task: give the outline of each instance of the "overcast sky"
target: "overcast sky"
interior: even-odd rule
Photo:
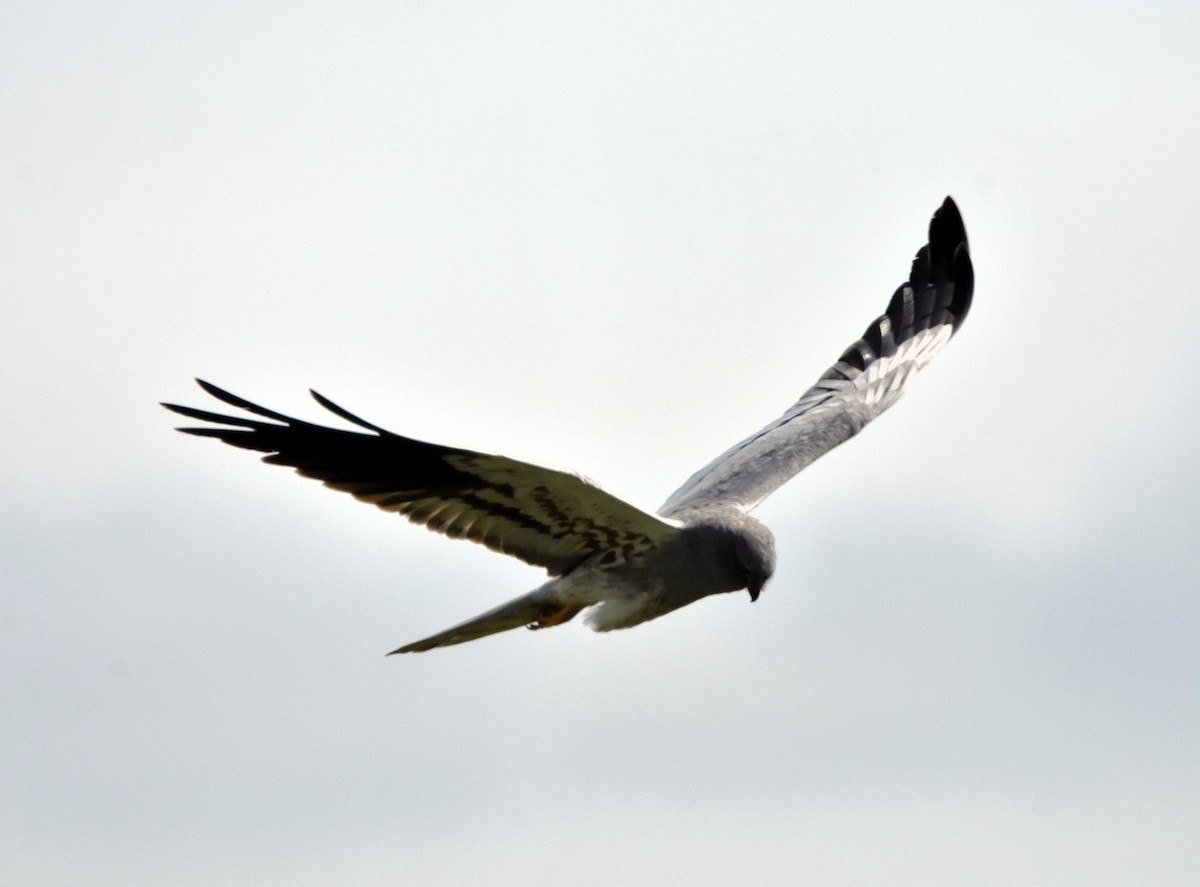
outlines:
[[[1197,244],[1200,232],[1200,7],[1193,2],[967,3],[186,3],[9,1],[0,18],[0,882],[25,885],[435,884],[1194,885],[1200,875],[1200,511]],[[286,412],[320,420],[309,386],[395,432],[578,470],[640,506],[654,508],[697,467],[783,411],[882,310],[946,193],[958,200],[970,235],[978,285],[969,321],[894,410],[773,496],[757,513],[776,532],[779,570],[756,605],[743,594],[711,598],[628,632],[592,634],[580,622],[402,658],[382,655],[535,586],[538,570],[406,524],[225,446],[176,434],[160,399],[206,406],[195,375]]]

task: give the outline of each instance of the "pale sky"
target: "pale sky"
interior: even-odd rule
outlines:
[[[1197,249],[1200,221],[1200,8],[1195,3],[837,4],[16,3],[0,14],[0,404],[0,883],[28,885],[435,884],[1194,885],[1200,877],[1200,545]],[[580,622],[402,658],[382,655],[538,585],[541,572],[471,545],[443,539],[230,448],[176,434],[160,399],[206,406],[196,375],[282,411],[324,421],[309,386],[397,433],[578,470],[641,507],[654,508],[701,464],[782,412],[884,308],[946,193],[958,200],[971,240],[977,290],[968,323],[888,415],[791,482],[756,513],[775,530],[780,565],[761,599],[713,597],[628,632],[593,635]]]

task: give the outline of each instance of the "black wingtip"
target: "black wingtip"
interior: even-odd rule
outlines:
[[[205,392],[217,399],[232,406],[247,408],[255,407],[256,405],[215,385],[197,377],[195,381]]]
[[[196,383],[208,394],[224,403],[262,417],[286,424],[293,424],[299,421],[281,413],[268,409],[223,389],[200,378],[195,378]]]
[[[194,380],[205,392],[219,399],[224,400],[228,398],[237,399],[236,397],[223,389],[196,376]]]
[[[970,247],[961,214],[956,203],[948,194],[941,205],[931,218],[929,229],[929,244],[934,248],[943,247],[947,255],[952,255],[954,250],[960,244]]]
[[[159,402],[160,406],[174,413],[190,418],[198,418],[195,414],[197,411],[192,408],[176,404],[164,402]],[[175,427],[175,431],[191,434],[197,434],[199,429],[188,427]]]
[[[392,436],[390,432],[353,414],[313,389],[309,389],[309,393],[322,407],[343,419],[359,426],[383,435]]]

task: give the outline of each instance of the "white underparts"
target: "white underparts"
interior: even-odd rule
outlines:
[[[592,630],[600,632],[631,627],[645,620],[641,615],[643,603],[639,601],[619,598],[609,598],[588,610],[584,621]]]

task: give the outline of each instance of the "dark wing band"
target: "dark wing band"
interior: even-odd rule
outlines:
[[[326,485],[453,538],[464,538],[547,569],[551,575],[561,575],[588,558],[606,551],[610,560],[625,559],[677,531],[673,525],[612,496],[579,476],[502,457],[436,445],[395,435],[352,414],[315,392],[311,394],[326,409],[371,433],[335,429],[306,422],[267,409],[198,379],[204,390],[221,401],[270,421],[218,414],[176,404],[163,404],[168,410],[214,425],[177,429],[188,434],[214,438],[241,448],[266,453],[263,462],[294,467],[300,475],[323,481]]]

